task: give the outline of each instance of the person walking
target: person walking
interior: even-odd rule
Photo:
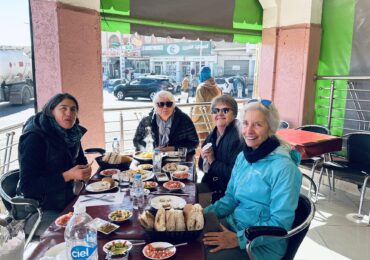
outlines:
[[[200,78],[201,84],[197,87],[195,101],[196,103],[203,102],[208,102],[212,101],[216,97],[222,95],[222,91],[220,87],[216,83],[214,79],[211,75],[211,70],[208,66],[204,66],[200,72]],[[212,118],[211,112],[210,105],[206,105],[204,106],[195,106],[192,115],[192,121],[194,122],[199,137],[200,143],[202,143],[214,127],[214,124]]]
[[[185,100],[186,103],[189,103],[189,91],[190,85],[189,76],[190,75],[186,74],[182,82],[181,93],[182,91],[181,96],[181,100]]]

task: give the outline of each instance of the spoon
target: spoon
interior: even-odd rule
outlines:
[[[157,251],[162,251],[172,248],[186,245],[189,243],[179,243],[181,244],[177,244],[165,247],[155,247],[154,250]]]

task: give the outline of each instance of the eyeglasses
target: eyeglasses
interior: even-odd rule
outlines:
[[[249,103],[258,102],[259,102],[267,108],[272,104],[272,101],[271,100],[263,99],[252,99],[248,101],[248,105]]]
[[[221,112],[224,114],[226,114],[232,109],[228,108],[212,108],[211,112],[213,113],[211,114],[217,114]]]
[[[173,102],[158,102],[157,105],[158,107],[163,108],[164,106],[168,107],[168,108],[173,106]]]

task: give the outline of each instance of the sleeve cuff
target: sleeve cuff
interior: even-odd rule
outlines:
[[[245,250],[247,242],[248,242],[247,238],[245,236],[245,230],[241,230],[237,231],[237,236],[239,243],[239,245],[240,249]]]

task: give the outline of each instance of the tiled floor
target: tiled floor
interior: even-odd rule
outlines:
[[[314,219],[306,236],[298,251],[295,259],[323,259],[327,260],[334,259],[354,259],[359,260],[366,259],[370,259],[370,225],[368,225],[368,217],[370,206],[369,195],[364,201],[362,213],[366,215],[362,221],[354,220],[353,215],[357,213],[359,202],[360,193],[357,189],[357,185],[336,181],[336,192],[330,191],[329,187],[325,185],[320,188],[320,193],[318,201],[316,204],[316,213]]]

